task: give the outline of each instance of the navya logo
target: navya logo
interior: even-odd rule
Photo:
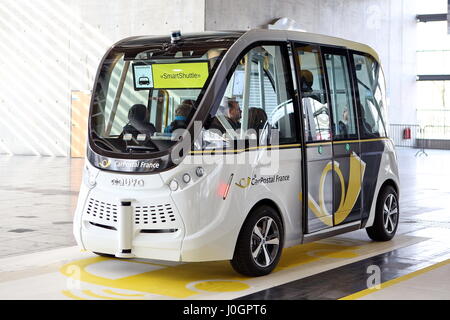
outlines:
[[[111,161],[106,159],[103,160],[99,162],[99,166],[103,168],[107,168],[111,165]]]
[[[114,178],[116,179],[112,179],[111,182],[113,186],[126,187],[144,187],[145,183],[143,179],[123,178]]]

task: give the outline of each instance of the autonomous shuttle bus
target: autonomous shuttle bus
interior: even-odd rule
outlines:
[[[252,30],[247,32],[220,32],[152,37],[134,37],[125,39],[112,46],[103,58],[97,74],[90,109],[87,155],[74,223],[74,235],[80,247],[98,254],[123,258],[144,258],[171,261],[194,262],[229,259],[235,271],[250,276],[266,275],[274,269],[284,248],[364,228],[372,240],[389,241],[396,232],[399,220],[399,184],[397,160],[393,144],[387,136],[385,82],[378,55],[368,46],[332,37],[286,30]]]

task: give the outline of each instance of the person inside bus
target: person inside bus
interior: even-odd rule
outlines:
[[[348,122],[349,118],[348,109],[346,106],[343,111],[342,118],[343,119],[338,122],[339,130],[339,136],[342,138],[348,138]]]
[[[148,110],[146,106],[142,104],[134,104],[129,110],[128,114],[128,118],[129,122],[123,127],[123,131],[120,138],[121,138],[126,134],[131,134],[135,138],[140,134],[145,134],[148,138],[152,136],[156,131],[155,126],[149,122],[149,114]]]
[[[227,119],[231,125],[234,130],[237,130],[241,128],[241,122],[240,124],[241,116],[242,112],[238,102],[234,100],[230,100],[228,104],[228,115]]]
[[[259,108],[251,107],[250,109],[249,107],[248,124],[248,128],[257,131],[257,132],[263,129],[266,123],[268,118],[266,113],[263,109]]]
[[[315,94],[313,89],[314,79],[313,73],[309,70],[305,70],[307,69],[301,71],[301,88],[302,96],[305,98],[311,98],[321,103],[323,103],[322,102],[319,95]]]
[[[165,128],[164,133],[168,134],[178,129],[186,129],[188,124],[187,120],[190,115],[192,110],[193,110],[192,104],[191,104],[185,100],[182,104],[179,105],[175,111],[175,117],[168,127]]]
[[[304,111],[305,131],[306,139],[309,141],[319,140],[318,135],[320,132],[320,128],[317,128],[315,119],[321,116],[321,114],[327,110],[323,108],[323,103],[318,95],[314,94],[312,86],[314,82],[314,78],[313,73],[309,70],[306,69],[301,71],[301,77],[300,75],[301,85],[301,91],[303,107]]]
[[[185,104],[190,105],[194,110],[195,100],[190,99],[186,99],[182,101],[181,104]]]
[[[360,108],[362,129],[363,133],[367,136],[374,137],[378,137],[380,136],[379,132],[376,131],[374,132],[373,126],[367,121],[366,112],[365,108],[360,104]]]
[[[241,110],[238,102],[234,100],[229,100],[227,104],[228,108],[228,109],[225,113],[224,117],[228,122],[232,129],[236,131],[240,129],[241,127],[240,118],[241,120]],[[214,117],[209,128],[210,129],[212,129],[219,130],[222,134],[226,132],[226,130],[217,117]]]

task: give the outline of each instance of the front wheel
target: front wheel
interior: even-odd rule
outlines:
[[[261,276],[269,274],[275,268],[279,261],[281,255],[283,244],[283,228],[281,220],[277,213],[272,207],[266,206],[260,206],[254,210],[244,224],[239,235],[231,265],[237,272],[247,276]]]
[[[367,233],[370,238],[375,241],[387,241],[391,240],[394,236],[397,230],[399,221],[399,203],[397,194],[395,190],[392,186],[386,186],[380,193],[378,198],[376,207],[375,218],[373,226],[366,228]]]

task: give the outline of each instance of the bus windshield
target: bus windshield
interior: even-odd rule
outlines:
[[[229,47],[231,42],[225,42],[223,46],[200,45],[199,42],[195,45],[161,46],[137,52],[135,47],[131,54],[124,50],[113,49],[102,65],[96,86],[91,114],[90,129],[90,137],[93,144],[97,147],[110,153],[125,154],[145,154],[167,150],[176,143],[173,132],[178,129],[185,129],[188,125],[197,108],[198,99],[209,77],[211,77],[215,66]]]

